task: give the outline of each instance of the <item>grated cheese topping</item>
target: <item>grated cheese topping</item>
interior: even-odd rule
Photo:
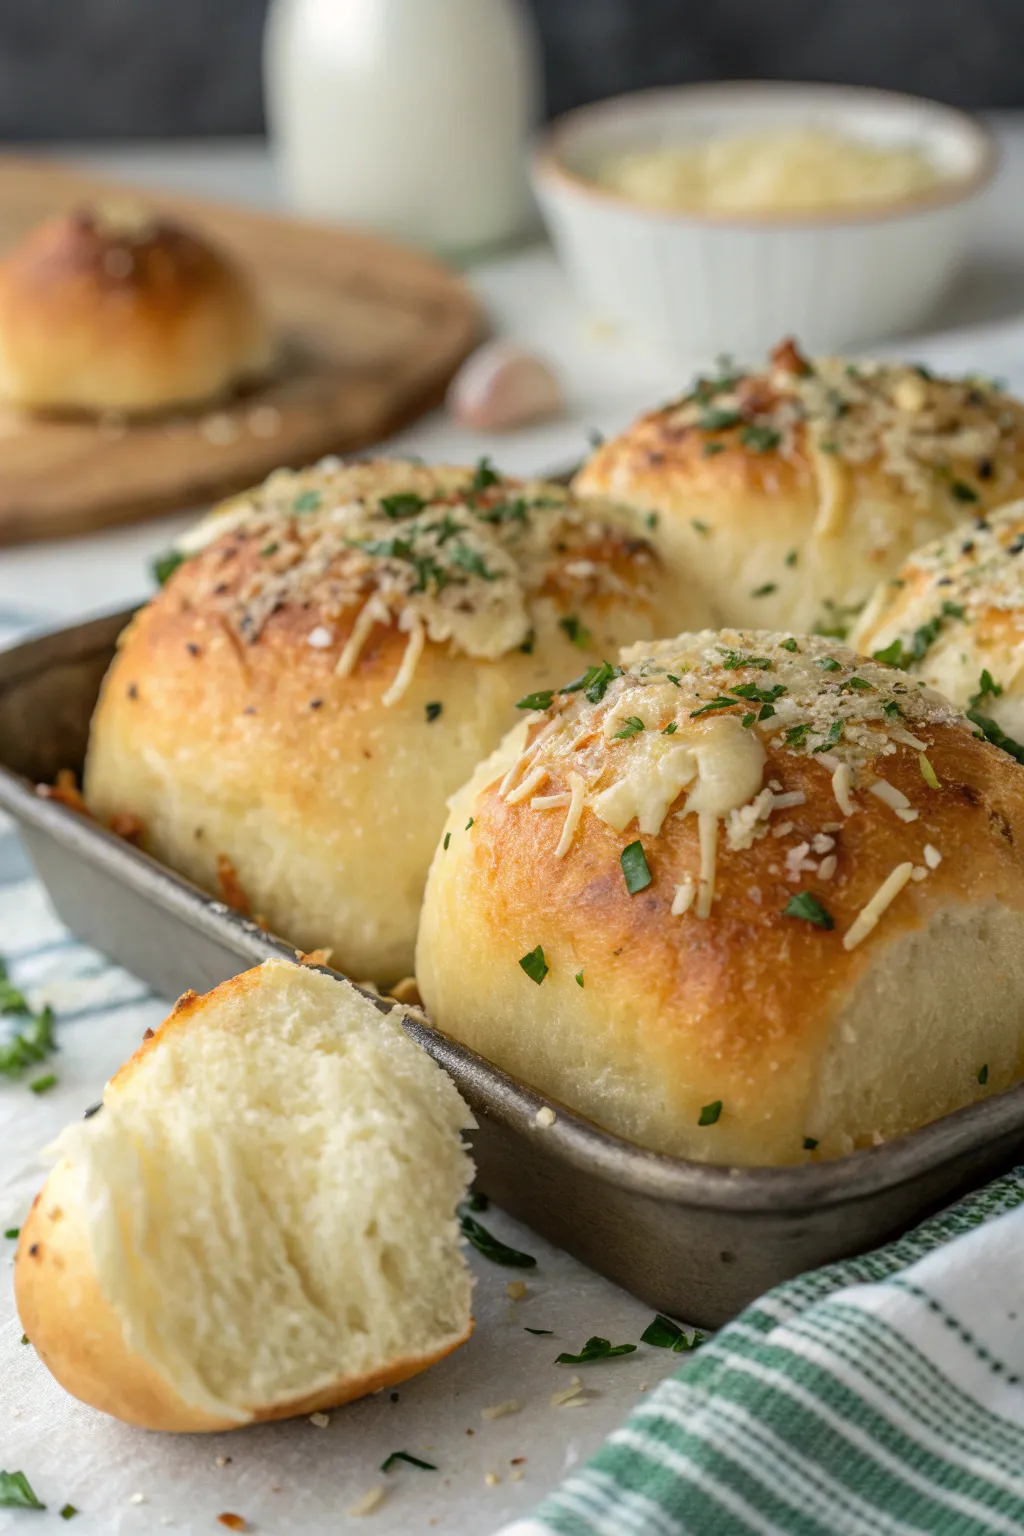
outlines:
[[[351,633],[338,648],[336,675],[351,675],[376,624],[396,626],[410,637],[400,670],[384,698],[394,704],[408,687],[426,642],[451,643],[468,656],[492,661],[530,643],[535,605],[544,601],[567,613],[595,598],[629,592],[642,601],[657,567],[650,547],[597,503],[580,504],[560,485],[502,479],[485,460],[474,470],[380,461],[346,465],[332,458],[304,471],[279,470],[259,487],[217,508],[179,541],[176,550],[187,559],[216,544],[227,576],[246,556],[242,581],[218,581],[214,563],[207,598],[244,642],[256,644],[272,614],[284,608],[316,609],[306,643],[328,654],[335,646],[335,622],[343,612],[359,610]],[[628,578],[616,570],[616,555],[629,553]],[[593,557],[606,544],[608,557]]]

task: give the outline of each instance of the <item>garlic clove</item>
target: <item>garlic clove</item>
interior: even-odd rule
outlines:
[[[500,431],[558,417],[564,413],[565,403],[560,383],[552,368],[542,359],[507,341],[497,340],[482,345],[468,358],[452,381],[447,394],[447,410],[456,423],[476,431]]]

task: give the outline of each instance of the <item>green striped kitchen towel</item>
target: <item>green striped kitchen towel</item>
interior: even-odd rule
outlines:
[[[788,1281],[756,1302],[651,1395],[578,1474],[572,1476],[527,1519],[507,1527],[501,1536],[808,1536],[1020,1536],[1024,1531],[1024,1166],[946,1211],[884,1250]]]

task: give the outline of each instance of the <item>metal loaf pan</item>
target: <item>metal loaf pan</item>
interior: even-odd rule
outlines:
[[[1024,1085],[958,1112],[900,1140],[838,1160],[793,1168],[739,1169],[702,1165],[648,1153],[607,1134],[563,1108],[550,1128],[534,1122],[539,1095],[442,1034],[409,1018],[405,1027],[453,1077],[479,1119],[474,1145],[480,1184],[499,1205],[659,1310],[703,1326],[719,1326],[760,1293],[787,1277],[882,1243],[962,1192],[1006,1170],[1024,1151]],[[294,951],[89,820],[34,792],[62,767],[81,769],[92,707],[127,613],[120,613],[62,630],[0,653],[0,805],[19,821],[25,843],[58,913],[71,930],[171,998],[187,988],[204,989],[271,955],[294,956]]]

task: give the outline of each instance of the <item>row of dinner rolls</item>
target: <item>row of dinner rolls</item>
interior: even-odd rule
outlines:
[[[389,989],[415,969],[434,1023],[547,1093],[642,1146],[713,1161],[782,1162],[846,1151],[900,1133],[1016,1078],[1021,889],[1013,730],[1015,509],[986,510],[1020,491],[1022,408],[989,383],[932,379],[921,370],[808,361],[789,343],[762,376],[723,375],[599,449],[572,488],[506,479],[483,460],[476,470],[382,461],[285,472],[213,512],[179,547],[179,568],[125,632],[95,714],[84,786],[88,807],[102,820],[129,817],[149,852],[306,950],[330,950],[336,968]],[[839,644],[852,622],[872,662]]]

